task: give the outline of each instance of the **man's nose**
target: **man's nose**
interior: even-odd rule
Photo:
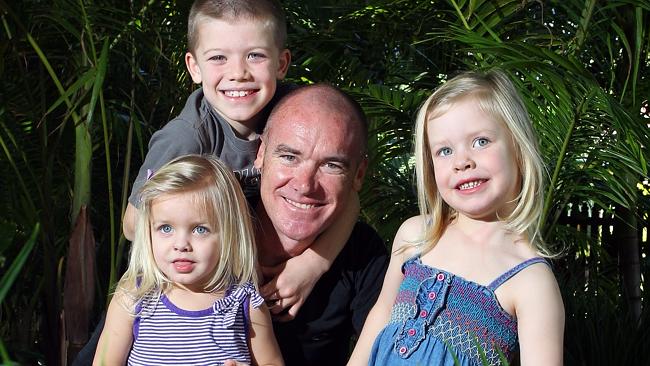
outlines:
[[[312,192],[316,189],[317,185],[317,168],[307,165],[296,168],[292,181],[293,188],[300,193],[304,195]]]

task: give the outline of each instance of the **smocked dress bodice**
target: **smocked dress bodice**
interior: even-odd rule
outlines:
[[[521,270],[535,263],[548,263],[542,258],[533,258],[525,261],[500,276],[488,286],[478,284],[446,271],[427,266],[417,256],[406,261],[402,267],[404,278],[393,306],[390,321],[380,333],[374,343],[369,365],[455,365],[456,359],[460,365],[500,365],[503,359],[510,361],[518,349],[517,320],[505,311],[498,302],[494,292],[498,287]]]

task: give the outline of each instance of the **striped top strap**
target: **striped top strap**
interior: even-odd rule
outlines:
[[[544,263],[550,266],[549,262],[545,259],[541,257],[535,257],[524,261],[501,275],[488,285],[488,288],[493,291],[494,291],[500,286],[512,277],[524,269],[531,265],[538,263]]]

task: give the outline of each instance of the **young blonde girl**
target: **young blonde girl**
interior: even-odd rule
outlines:
[[[500,365],[503,357],[509,361],[519,352],[522,365],[561,365],[564,321],[563,305],[556,280],[544,257],[549,255],[539,235],[539,223],[542,207],[543,182],[542,165],[533,129],[526,110],[513,85],[501,71],[464,73],[447,82],[430,96],[419,112],[415,128],[415,156],[420,215],[403,222],[394,240],[392,256],[380,295],[367,320],[348,365]]]
[[[100,338],[94,364],[109,365],[177,365],[181,364],[204,365],[221,364],[229,360],[250,364],[279,365],[283,363],[273,332],[269,313],[256,289],[256,260],[253,234],[247,204],[237,180],[225,165],[215,158],[189,155],[171,161],[149,177],[141,190],[141,206],[136,227],[136,237],[132,244],[128,269],[119,282],[108,309],[106,324]]]

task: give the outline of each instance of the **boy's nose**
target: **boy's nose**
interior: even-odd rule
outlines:
[[[243,61],[234,61],[231,66],[230,71],[229,79],[232,80],[244,80],[248,79],[250,75],[247,68],[246,63]]]

